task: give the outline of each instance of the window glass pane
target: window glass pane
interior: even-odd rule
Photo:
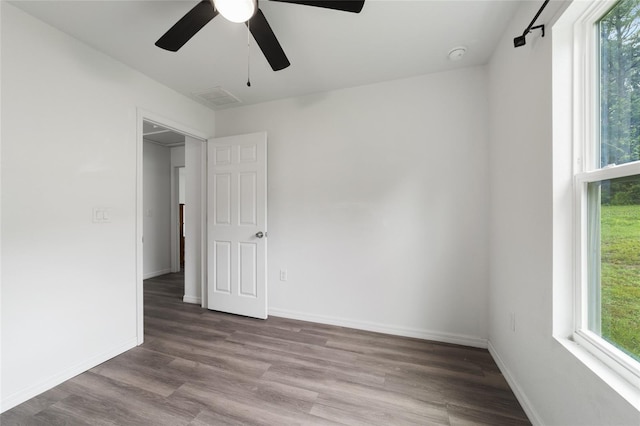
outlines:
[[[640,361],[640,175],[608,180],[592,183],[588,185],[589,269],[589,286],[588,295],[589,329],[636,359]]]
[[[640,159],[640,0],[622,0],[599,22],[600,52],[600,112],[601,118],[599,167],[615,164],[622,164]]]

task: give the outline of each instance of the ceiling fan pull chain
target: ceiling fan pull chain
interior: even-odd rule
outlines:
[[[247,87],[251,87],[250,78],[250,40],[251,36],[250,29],[250,21],[247,21]]]

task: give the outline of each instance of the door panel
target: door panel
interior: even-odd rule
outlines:
[[[240,212],[239,217],[239,224],[246,226],[257,226],[257,174],[252,172],[253,173],[243,173],[239,174],[239,187],[240,192],[239,197],[239,208]]]
[[[215,207],[214,210],[214,218],[213,223],[216,225],[231,225],[231,181],[232,177],[230,173],[219,173],[214,175],[213,194]]]
[[[231,241],[215,241],[213,254],[214,262],[214,293],[231,294]]]
[[[213,139],[208,141],[208,260],[209,264],[208,285],[208,309],[216,310],[259,318],[267,318],[266,256],[267,252],[266,236],[267,232],[266,153],[267,146],[266,133],[253,134]]]
[[[239,268],[240,275],[239,280],[239,292],[241,296],[256,298],[257,296],[257,245],[252,243],[239,243],[239,254],[238,258],[240,263]]]

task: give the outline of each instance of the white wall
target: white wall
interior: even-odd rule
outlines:
[[[143,198],[144,226],[143,277],[146,279],[171,272],[171,170],[171,149],[148,141],[144,141],[143,154]]]
[[[552,336],[554,304],[553,295],[553,262],[571,262],[571,256],[555,252],[554,248],[569,245],[561,242],[554,245],[554,238],[564,238],[571,233],[565,226],[554,230],[553,213],[554,201],[552,125],[552,32],[549,25],[544,39],[537,31],[528,36],[526,46],[513,49],[513,37],[521,33],[540,6],[540,2],[523,2],[495,52],[489,66],[489,82],[491,113],[490,183],[491,195],[489,326],[490,350],[507,376],[534,424],[557,425],[640,425],[640,414],[572,355]],[[555,1],[548,6],[539,21],[548,24],[560,5]],[[555,307],[557,316],[570,316],[570,306]],[[570,147],[555,150],[571,161]],[[510,312],[515,314],[515,332],[510,329]],[[557,203],[566,204],[561,197]]]
[[[213,134],[212,112],[16,9],[6,2],[0,2],[2,10],[2,206],[2,273],[1,330],[2,342],[1,401],[3,411],[46,389],[135,345],[136,339],[136,182],[137,107],[150,111],[207,134]],[[111,208],[111,223],[92,224],[92,209],[97,206]]]
[[[266,130],[268,134],[268,265],[269,305],[271,314],[482,346],[486,344],[488,265],[487,247],[488,241],[488,110],[485,69],[473,69],[430,75],[216,112],[216,137]],[[288,269],[288,282],[279,281],[279,269]]]
[[[186,162],[185,161],[185,145],[171,148],[171,162],[172,168],[185,167]]]

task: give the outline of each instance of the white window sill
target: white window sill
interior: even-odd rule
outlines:
[[[574,356],[630,404],[636,409],[640,411],[640,379],[636,380],[633,384],[622,377],[606,365],[583,347],[573,341],[566,338],[560,338],[556,337],[557,341]]]

